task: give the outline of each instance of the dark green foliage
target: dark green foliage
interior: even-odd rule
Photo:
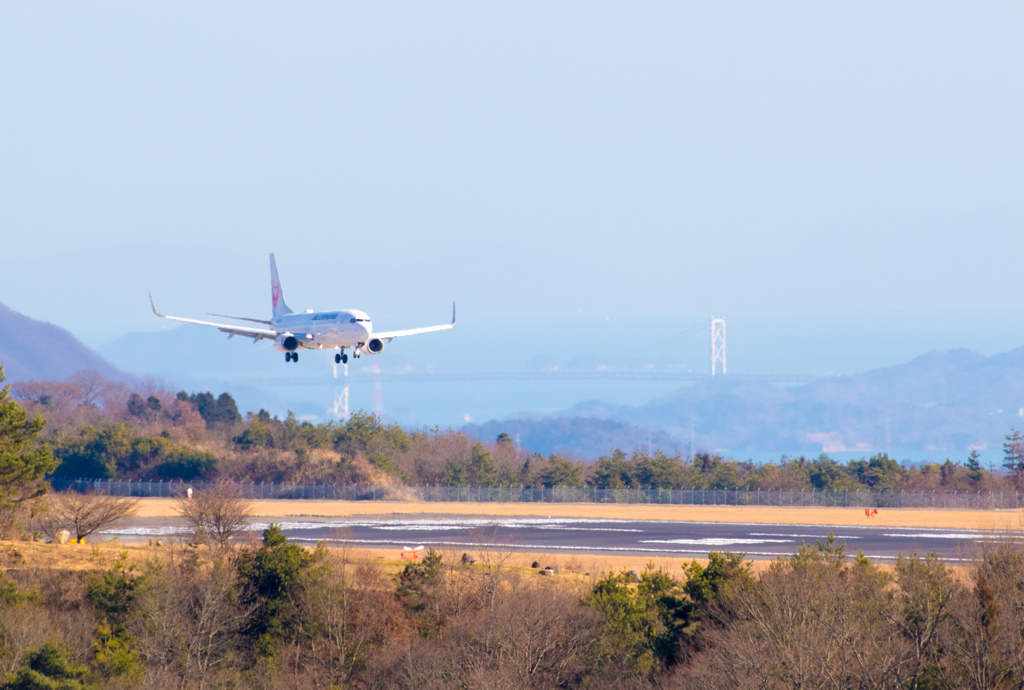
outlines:
[[[619,449],[615,449],[611,456],[603,456],[595,463],[591,481],[595,487],[603,489],[610,488],[615,489],[628,487],[633,485],[633,466],[624,452]]]
[[[20,589],[16,583],[2,574],[0,574],[0,605],[15,606],[26,602],[35,603],[40,603],[40,598],[38,592],[33,590],[27,592]]]
[[[441,584],[442,568],[442,555],[431,548],[420,562],[408,562],[397,577],[398,585],[397,591],[409,610],[420,615],[421,624],[420,629],[422,635],[428,636],[436,632],[439,623],[434,612],[437,603],[438,589]]]
[[[87,585],[87,598],[101,619],[108,619],[117,626],[122,626],[141,590],[149,584],[153,573],[160,569],[154,564],[150,564],[142,571],[133,563],[128,562],[127,553],[122,553],[115,561],[111,568],[98,574],[90,575]]]
[[[155,418],[162,409],[162,405],[159,399],[155,396],[151,395],[144,399],[140,394],[134,391],[131,395],[127,404],[127,410],[129,414],[134,417],[151,420]]]
[[[1003,465],[1019,482],[1024,474],[1024,436],[1017,429],[1012,429],[1010,433],[1006,435],[1004,445],[1003,443],[1004,457]]]
[[[239,554],[236,567],[242,591],[242,604],[253,608],[253,614],[245,632],[256,643],[256,654],[260,657],[274,657],[280,642],[296,639],[301,627],[301,611],[298,606],[303,572],[315,562],[315,556],[298,545],[290,544],[278,525],[272,524],[264,531],[262,543],[259,547],[244,550]]]
[[[467,470],[448,458],[445,461],[444,479],[443,479],[445,486],[453,486],[462,487],[470,485]]]
[[[70,477],[82,477],[102,479],[111,479],[117,476],[117,465],[118,459],[126,460],[130,454],[130,448],[123,436],[126,425],[112,425],[101,432],[90,426],[82,427],[78,438],[64,440],[57,445],[55,454],[60,463],[55,472],[55,476]]]
[[[634,462],[635,468],[633,475],[635,484],[641,486],[653,488],[669,488],[680,486],[683,482],[683,468],[681,459],[678,455],[673,457],[666,455],[657,449],[653,457],[644,452],[635,456]]]
[[[824,491],[840,491],[855,490],[861,487],[857,480],[851,478],[848,471],[823,453],[819,458],[810,462],[808,469],[808,478],[811,485],[816,489]]]
[[[123,626],[112,626],[105,621],[99,625],[95,634],[94,648],[95,652],[94,661],[94,666],[100,674],[106,678],[124,678],[130,680],[140,680],[144,675],[144,664],[140,655],[136,648],[135,640],[127,632]]]
[[[124,676],[137,679],[143,672],[143,663],[136,649],[136,642],[128,630],[127,624],[130,617],[135,613],[134,608],[139,598],[152,583],[154,577],[161,569],[156,562],[149,562],[141,572],[135,564],[129,563],[127,553],[122,553],[107,571],[89,576],[87,587],[87,597],[100,621],[94,643],[96,666],[105,677]]]
[[[849,467],[859,483],[871,490],[882,491],[891,491],[895,490],[900,480],[907,472],[897,462],[884,453],[873,456],[868,460],[850,461]]]
[[[694,603],[708,603],[738,584],[742,585],[750,582],[752,576],[751,565],[743,561],[745,554],[737,554],[729,552],[710,552],[708,565],[704,568],[695,560],[683,568],[687,577],[683,589]]]
[[[24,595],[20,592],[16,584],[4,576],[0,574],[0,601],[7,605],[15,605],[19,603],[24,599]]]
[[[663,667],[675,658],[679,637],[686,624],[690,609],[677,580],[650,565],[639,577],[639,582],[635,587],[631,584],[633,577],[627,570],[611,574],[594,584],[587,604],[604,615],[606,636],[603,654],[616,663],[623,664],[641,675],[648,675]]]
[[[57,464],[48,446],[38,444],[36,439],[44,426],[43,418],[28,419],[26,412],[18,403],[9,397],[10,386],[5,384],[4,364],[0,363],[0,438],[0,511],[11,511],[17,504],[41,496],[49,487],[43,479],[46,474],[53,471]]]
[[[189,448],[177,448],[166,458],[168,459],[156,467],[156,475],[161,478],[172,479],[180,479],[186,481],[205,479],[214,474],[217,466],[217,458],[209,453]]]
[[[971,481],[976,482],[980,481],[983,475],[983,471],[980,462],[980,454],[976,449],[972,449],[966,461],[966,466],[968,475]]]
[[[176,446],[164,435],[153,437],[135,435],[136,431],[128,424],[116,423],[99,430],[90,426],[83,427],[77,437],[65,439],[56,444],[55,454],[60,463],[54,472],[55,476],[109,479],[123,477],[144,479],[153,478],[175,478],[188,479],[205,478],[215,470],[217,459],[212,454],[186,447]]]
[[[242,448],[247,450],[253,448],[274,448],[274,436],[269,426],[257,417],[248,423],[242,434],[234,438],[234,442]]]
[[[216,398],[209,391],[190,395],[182,391],[177,394],[177,400],[189,402],[193,404],[209,428],[219,425],[225,425],[229,426],[242,421],[235,401],[231,395],[225,392],[221,394]]]
[[[478,442],[472,447],[469,472],[471,484],[477,486],[497,486],[500,482],[500,476],[499,469],[491,454],[482,443]]]
[[[582,469],[580,465],[555,454],[551,454],[548,466],[540,472],[539,481],[545,486],[574,486],[579,487],[583,485],[580,475]]]
[[[383,453],[375,453],[369,457],[369,462],[374,466],[386,474],[396,477],[407,483],[409,482],[408,474],[402,469],[397,467],[387,455]]]
[[[144,417],[149,413],[150,409],[140,394],[133,392],[127,404],[127,410],[130,415],[137,417]]]
[[[87,668],[74,660],[72,654],[64,648],[52,642],[27,655],[25,663],[3,687],[9,690],[74,690],[96,687],[86,682]]]
[[[441,574],[442,554],[430,548],[422,561],[407,563],[398,577],[399,583],[398,592],[405,600],[410,609],[419,611],[424,609],[431,601],[433,596],[433,590],[439,583]]]
[[[677,662],[682,645],[686,644],[693,626],[707,616],[713,602],[736,587],[746,586],[753,580],[750,565],[743,562],[743,554],[711,552],[707,566],[703,567],[695,561],[684,567],[687,581],[683,584],[652,564],[640,574],[634,587],[634,576],[625,570],[611,574],[595,583],[588,600],[588,604],[603,614],[608,636],[604,653],[645,676]]]
[[[373,446],[390,446],[398,450],[407,449],[412,439],[410,435],[397,424],[383,425],[375,415],[362,411],[358,411],[350,416],[346,423],[334,426],[334,448],[340,452],[352,454],[365,452]]]

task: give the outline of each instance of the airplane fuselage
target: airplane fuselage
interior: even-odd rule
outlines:
[[[339,310],[335,311],[311,311],[287,314],[275,318],[270,322],[274,328],[284,332],[275,342],[275,348],[282,352],[292,351],[300,348],[310,349],[359,348],[372,340],[372,323],[367,313],[357,310]],[[295,337],[297,347],[287,347],[293,343],[286,341],[289,334]]]
[[[231,324],[160,314],[150,294],[151,309],[159,317],[181,322],[213,327],[227,334],[229,338],[236,336],[252,338],[254,342],[272,339],[276,350],[285,353],[285,361],[298,362],[298,349],[338,349],[334,363],[348,363],[345,348],[351,348],[356,358],[364,354],[377,355],[384,351],[384,346],[395,338],[451,329],[455,324],[455,303],[453,302],[451,323],[408,329],[374,332],[369,315],[359,310],[313,311],[295,312],[286,304],[277,271],[274,255],[270,253],[272,318],[268,320],[219,314],[210,315],[263,325],[259,327]]]

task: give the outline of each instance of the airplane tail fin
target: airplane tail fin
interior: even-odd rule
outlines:
[[[272,314],[274,318],[293,313],[293,310],[287,306],[279,278],[274,253],[270,253],[270,257],[272,300]]]

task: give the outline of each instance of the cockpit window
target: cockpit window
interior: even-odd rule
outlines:
[[[351,318],[350,321],[350,323],[356,323],[357,320],[355,318]]]
[[[365,323],[370,323],[371,320],[368,318],[365,319],[361,318],[352,318],[351,320],[350,318],[350,323],[358,323],[356,322]]]

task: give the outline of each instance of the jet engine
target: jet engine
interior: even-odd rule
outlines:
[[[373,355],[380,354],[384,348],[384,341],[378,338],[372,338],[362,346],[360,349],[363,354],[369,354]]]
[[[274,346],[277,351],[282,352],[292,352],[298,349],[299,345],[298,339],[293,335],[289,333],[285,333],[278,336],[274,341]]]

